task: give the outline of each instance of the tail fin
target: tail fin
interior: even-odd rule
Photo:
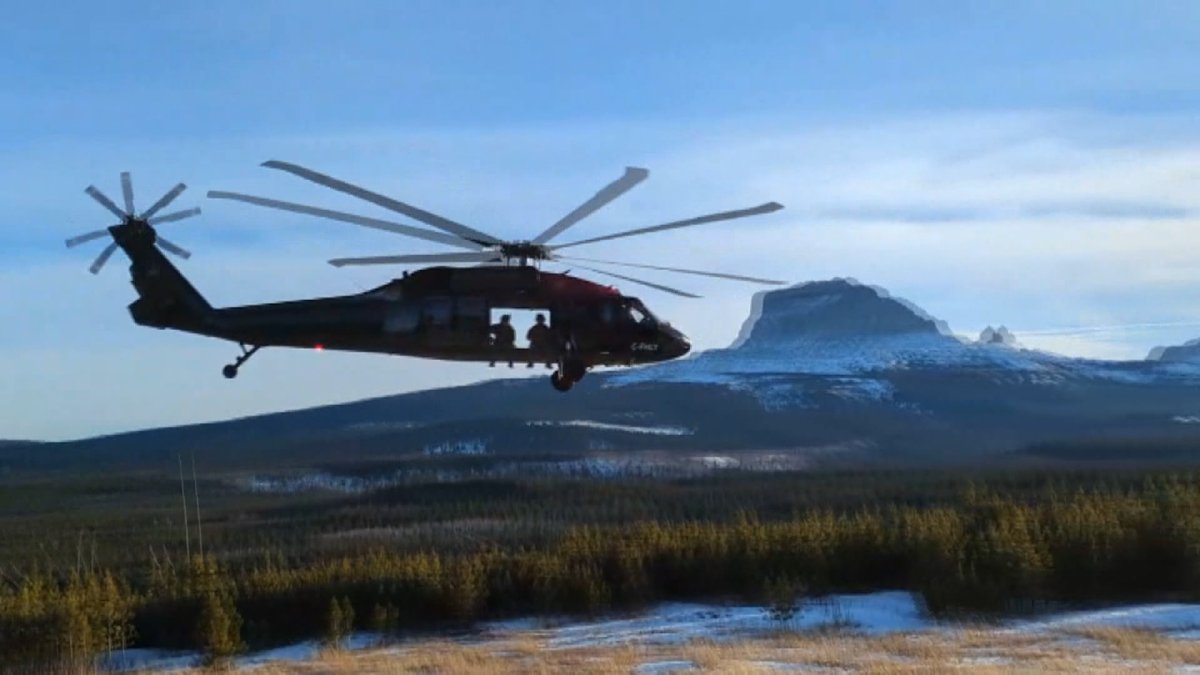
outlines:
[[[133,284],[140,297],[128,307],[137,324],[161,328],[170,328],[200,333],[211,333],[214,314],[212,307],[173,264],[163,254],[155,244],[157,236],[154,228],[142,222],[135,221],[108,228],[115,241],[131,260],[130,270]]]

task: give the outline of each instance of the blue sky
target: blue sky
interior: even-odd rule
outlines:
[[[505,375],[479,367],[370,356],[264,350],[232,384],[218,375],[235,350],[225,343],[133,327],[123,307],[132,299],[123,264],[112,264],[96,279],[85,270],[97,248],[65,251],[63,238],[107,224],[106,214],[81,193],[90,182],[116,195],[118,172],[130,169],[143,206],[181,179],[193,186],[178,203],[204,206],[205,216],[172,227],[168,236],[196,253],[182,268],[217,305],[350,292],[376,284],[392,270],[334,270],[323,262],[333,256],[436,250],[383,234],[201,198],[208,188],[253,192],[378,215],[364,206],[256,167],[270,157],[306,163],[501,235],[537,233],[632,164],[652,169],[649,181],[576,228],[590,235],[776,199],[789,208],[769,217],[596,247],[592,254],[757,272],[796,281],[850,275],[916,302],[964,335],[1004,322],[1035,347],[1104,358],[1139,358],[1149,347],[1200,336],[1200,266],[1195,263],[1200,193],[1200,5],[1190,2],[504,2],[217,3],[45,3],[8,7],[0,33],[0,315],[6,359],[0,370],[0,437],[63,438],[291,408]],[[724,346],[735,336],[754,288],[655,276],[702,293],[706,300],[686,301],[648,291],[640,295],[705,347]],[[1100,326],[1104,330],[1061,334],[1056,329]]]

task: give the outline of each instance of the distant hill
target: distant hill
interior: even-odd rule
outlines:
[[[194,450],[210,464],[296,464],[357,457],[383,458],[402,455],[553,453],[574,455],[634,451],[811,454],[854,465],[875,462],[911,464],[974,462],[1026,446],[1085,437],[1200,439],[1200,361],[1162,357],[1156,360],[1117,362],[1077,359],[1021,348],[1009,331],[998,328],[979,342],[956,337],[945,323],[890,293],[846,279],[833,279],[760,293],[753,299],[751,313],[733,346],[654,366],[589,374],[570,394],[559,394],[543,380],[501,380],[207,424],[144,431],[36,447],[0,445],[0,466],[23,467],[167,464],[177,451]]]
[[[1200,364],[1200,339],[1196,339],[1177,346],[1156,347],[1150,351],[1147,360],[1170,363],[1189,363]]]

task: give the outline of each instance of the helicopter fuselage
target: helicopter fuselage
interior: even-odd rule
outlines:
[[[238,342],[247,350],[265,347],[288,347],[369,352],[458,361],[559,364],[555,386],[562,380],[567,389],[591,367],[631,365],[668,360],[688,354],[691,345],[682,333],[652,315],[638,299],[620,294],[617,289],[563,274],[545,272],[529,265],[424,268],[361,294],[212,309],[180,272],[154,247],[154,228],[140,224],[115,226],[109,230],[131,259],[132,281],[140,296],[129,308],[135,321],[142,325],[180,330]],[[540,311],[548,317],[546,337],[539,345],[520,346],[524,339],[505,344],[496,340],[493,317],[504,310]],[[225,371],[227,378],[234,375],[247,355]]]
[[[247,344],[387,353],[446,360],[492,362],[499,361],[556,362],[565,356],[568,340],[577,356],[587,367],[637,364],[671,359],[686,354],[691,347],[681,333],[653,317],[636,298],[624,296],[614,289],[566,275],[544,272],[525,265],[470,268],[435,267],[419,270],[373,290],[354,295],[216,309],[211,317],[215,336]],[[543,311],[547,316],[551,338],[540,351],[531,347],[496,344],[492,330],[496,313],[505,310]]]

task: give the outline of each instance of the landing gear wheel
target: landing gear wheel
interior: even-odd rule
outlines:
[[[573,381],[562,376],[561,372],[556,370],[551,376],[550,379],[551,383],[555,390],[565,393],[571,389],[574,383]]]
[[[232,379],[236,377],[238,373],[238,368],[231,364],[223,366],[222,373],[226,379]]]
[[[562,369],[564,376],[573,382],[577,382],[583,378],[587,369],[582,360],[568,360],[563,363]]]

